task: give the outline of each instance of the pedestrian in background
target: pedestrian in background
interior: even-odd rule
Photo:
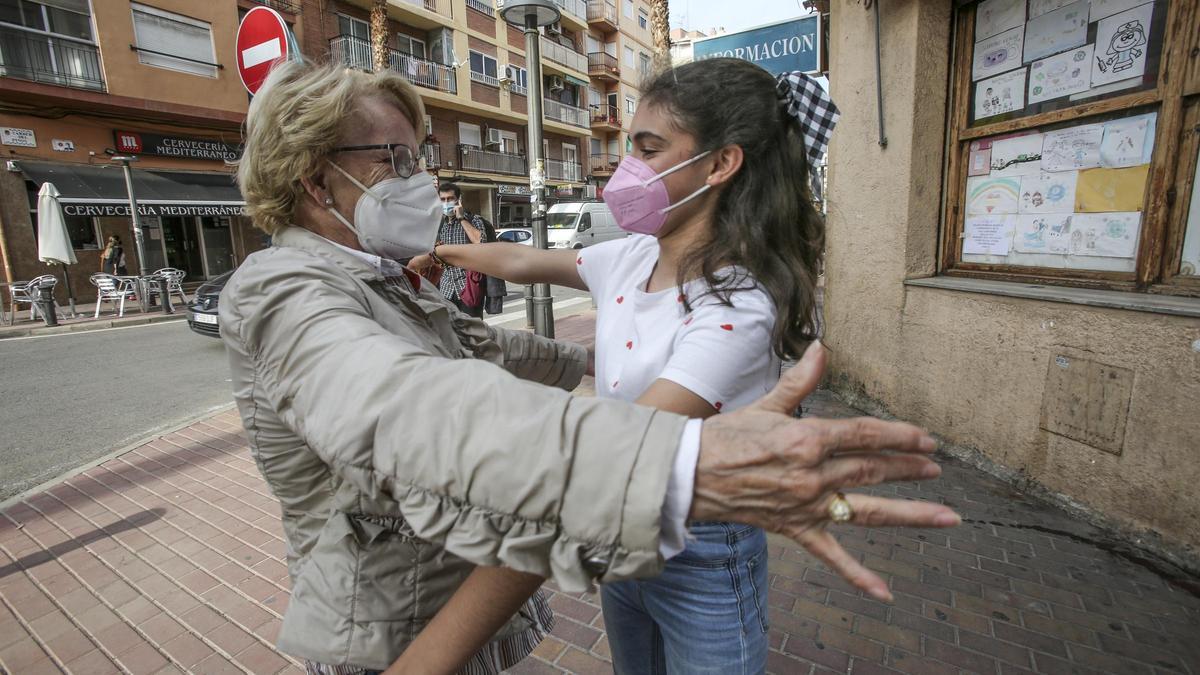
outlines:
[[[550,283],[591,291],[597,307],[595,359],[596,395],[639,403],[700,419],[748,406],[772,388],[779,378],[781,358],[797,359],[816,337],[816,280],[824,239],[824,222],[813,203],[809,181],[839,115],[818,82],[799,71],[776,78],[744,59],[718,58],[688,63],[658,76],[647,85],[630,129],[633,147],[605,187],[604,198],[620,227],[632,235],[577,251],[543,250],[517,245],[478,247],[441,245],[409,264],[422,269],[432,257],[519,283]],[[604,584],[601,596],[614,667],[618,675],[669,673],[755,674],[765,672],[767,653],[767,544],[764,530],[731,522],[691,522],[687,546],[668,562],[660,577]],[[832,547],[810,545],[809,550],[836,570],[839,566]]]
[[[116,235],[111,235],[108,239],[105,247],[101,255],[102,271],[108,274],[123,276],[127,274],[126,260],[121,242],[120,237]]]
[[[442,206],[443,219],[437,235],[438,242],[448,244],[479,244],[488,242],[488,228],[483,217],[466,210],[462,203],[462,190],[456,183],[441,183],[438,190]],[[453,266],[443,266],[439,283],[441,293],[463,313],[478,319],[483,316],[486,287],[482,273],[471,274],[469,270]]]

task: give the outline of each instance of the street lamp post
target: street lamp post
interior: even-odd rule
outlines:
[[[140,224],[138,207],[132,181],[132,172],[130,164],[138,159],[135,155],[115,155],[110,156],[111,161],[121,163],[123,170],[131,212],[131,219],[139,270],[138,297],[144,314],[149,311],[149,293],[143,284],[149,274],[146,264],[144,237]]]
[[[560,20],[562,14],[552,0],[497,0],[497,7],[506,22],[523,28],[526,44],[526,58],[529,74],[529,104],[527,150],[530,162],[529,171],[531,193],[534,246],[543,250],[548,248],[544,159],[542,155],[543,121],[542,79],[539,27],[552,24]],[[536,335],[554,338],[554,326],[549,283],[534,284],[532,303],[532,321]]]

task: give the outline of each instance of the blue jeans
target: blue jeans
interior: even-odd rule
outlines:
[[[689,531],[694,538],[683,552],[668,561],[662,574],[655,578],[606,584],[601,589],[603,612],[616,675],[755,675],[765,672],[768,644],[768,588],[766,535],[762,530],[744,525],[711,522],[694,524]]]

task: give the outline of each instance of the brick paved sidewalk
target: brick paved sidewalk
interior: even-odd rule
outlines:
[[[278,509],[250,459],[236,414],[227,411],[157,439],[23,500],[0,514],[0,671],[11,673],[303,672],[296,661],[272,649],[289,593]],[[771,671],[775,673],[1143,673],[1200,673],[1200,600],[1185,590],[1121,554],[1104,534],[1027,498],[972,468],[947,460],[943,477],[934,483],[900,485],[874,492],[943,501],[957,507],[969,521],[955,531],[844,530],[838,534],[845,545],[889,579],[897,600],[891,607],[867,600],[783,539],[771,539]],[[608,645],[595,595],[566,595],[548,585],[558,617],[554,633],[515,673],[609,673]],[[822,392],[808,405],[810,414],[844,416],[857,413]],[[558,336],[565,340],[590,335],[590,315],[559,321]]]

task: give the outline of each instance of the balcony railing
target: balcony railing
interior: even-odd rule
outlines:
[[[491,0],[466,0],[466,6],[489,16],[495,16],[495,11]]]
[[[544,99],[544,111],[545,117],[557,121],[570,125],[577,126],[583,128],[589,128],[588,118],[588,114],[585,110],[550,99]]]
[[[591,126],[606,125],[610,125],[619,128],[621,125],[620,110],[617,106],[607,105],[594,105],[590,107],[591,109]]]
[[[404,53],[389,48],[389,67],[404,76],[414,84],[428,88],[451,93],[457,93],[457,82],[455,68]],[[372,52],[370,43],[360,38],[344,35],[330,38],[330,60],[349,67],[364,70],[372,70]]]
[[[593,174],[602,173],[614,173],[620,161],[620,156],[615,154],[602,153],[591,155],[590,160],[591,171]]]
[[[428,11],[437,13],[448,14],[447,12],[441,12],[439,8],[439,0],[400,0],[401,3],[410,5],[414,7],[424,9]]]
[[[582,168],[579,162],[549,159],[545,162],[548,179],[575,182],[582,182]]]
[[[541,40],[541,51],[544,58],[569,68],[582,72],[587,72],[587,56],[556,42],[550,40],[542,35]]]
[[[620,61],[614,56],[605,52],[595,52],[587,54],[588,62],[588,72],[591,77],[599,77],[610,76],[614,78],[619,78],[620,70]]]
[[[441,143],[424,143],[420,145],[419,156],[424,162],[426,169],[436,169],[441,167]]]
[[[13,28],[0,28],[0,75],[39,82],[95,90],[104,90],[105,84],[96,45],[67,38]]]
[[[273,9],[280,10],[295,14],[299,14],[301,11],[300,0],[251,0],[257,3],[269,7]]]
[[[389,50],[389,64],[392,69],[403,75],[414,84],[433,89],[453,93],[457,93],[457,82],[455,69],[451,67],[394,50]]]
[[[497,77],[488,75],[484,73],[480,73],[475,71],[470,71],[470,77],[472,81],[481,83],[493,87],[499,87],[499,81]]]
[[[571,14],[581,19],[585,18],[587,14],[586,4],[584,0],[554,0],[555,4],[559,6],[562,10]]]
[[[460,170],[523,176],[527,174],[527,167],[524,155],[506,153],[482,150],[473,146],[459,144],[458,149]]]
[[[604,0],[588,0],[587,5],[587,20],[590,22],[606,22],[615,27],[618,26],[619,17],[617,7],[611,2]]]

